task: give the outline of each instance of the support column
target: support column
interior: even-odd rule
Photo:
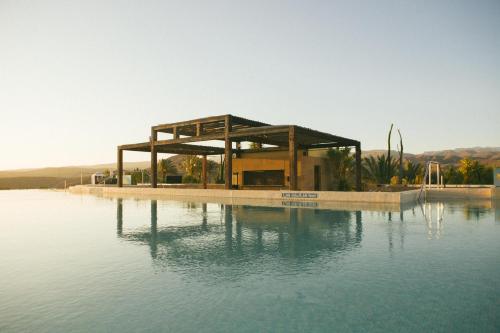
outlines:
[[[229,132],[232,130],[231,117],[230,115],[227,115],[225,119],[225,189],[232,189],[232,143],[229,137]]]
[[[437,187],[439,188],[441,187],[440,184],[441,186],[440,181],[440,164],[437,164]]]
[[[153,128],[151,131],[151,178],[150,176],[151,182],[151,187],[156,189],[157,185],[157,149],[155,145],[154,144],[157,140],[157,133]]]
[[[297,144],[295,134],[295,126],[290,126],[289,131],[289,190],[297,190]]]
[[[428,169],[429,167],[428,175],[429,189],[431,189],[432,181],[432,177],[431,179],[432,173],[432,163],[429,163]]]
[[[203,189],[207,189],[207,155],[203,155],[202,160],[202,179]]]
[[[362,189],[361,176],[361,168],[362,170],[361,163],[361,145],[359,142],[355,147],[355,153],[356,173],[356,191],[361,191]]]
[[[117,154],[117,170],[118,176],[117,174],[118,180],[118,187],[123,187],[123,150],[119,148],[118,147]]]

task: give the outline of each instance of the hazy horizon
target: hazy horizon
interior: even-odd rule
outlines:
[[[17,171],[25,171],[41,169],[50,168],[68,168],[77,167],[90,168],[111,165],[116,165],[116,161],[101,161],[101,162],[90,164],[79,164],[57,165],[44,165],[36,167],[32,167],[7,169],[0,169],[0,172]],[[500,150],[500,147],[458,147],[460,148],[442,150],[434,151],[425,151],[416,153],[412,152],[404,152],[404,154],[417,155],[423,155],[429,153],[439,152],[451,150],[455,151],[465,149],[465,150],[474,149],[489,149]],[[149,153],[142,153],[146,154],[143,159],[125,160],[124,163],[126,164],[131,163],[150,163],[149,157]],[[375,149],[365,150],[362,152],[386,151],[386,148]],[[159,154],[159,158],[166,158],[175,154]],[[212,155],[208,158],[218,161],[220,157],[217,155]],[[392,152],[397,152],[397,149],[391,149]]]
[[[147,141],[151,125],[228,113],[273,124],[295,124],[359,140],[365,150],[386,148],[387,132],[391,123],[402,131],[406,151],[412,153],[470,147],[499,147],[500,138],[500,1],[445,1],[423,2],[379,1],[240,2],[222,1],[146,1],[138,3],[54,0],[41,2],[0,1],[0,139],[3,143],[0,170],[99,164],[116,159],[116,145]],[[125,162],[148,160],[148,154],[126,152]],[[393,133],[393,147],[399,140],[397,133]]]

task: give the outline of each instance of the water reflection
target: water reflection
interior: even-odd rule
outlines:
[[[423,216],[425,220],[427,231],[427,239],[440,239],[443,228],[444,203],[440,202],[433,203],[427,202],[420,205],[421,210]]]
[[[287,270],[291,269],[305,271],[311,266],[317,267],[318,261],[329,261],[360,246],[363,236],[362,212],[337,211],[283,207],[265,207],[213,204],[191,204],[190,211],[186,216],[186,225],[169,225],[161,221],[168,218],[166,210],[158,212],[158,201],[150,200],[150,228],[127,228],[124,219],[123,200],[117,199],[117,236],[131,242],[148,245],[154,264],[167,269],[176,269],[192,271],[210,271],[225,278],[236,277],[269,268]]]

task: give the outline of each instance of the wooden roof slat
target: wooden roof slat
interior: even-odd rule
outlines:
[[[224,153],[224,149],[219,147],[206,146],[186,144],[161,145],[155,144],[159,153],[186,154],[199,155],[208,154],[212,154],[216,155]],[[151,142],[145,142],[143,143],[122,145],[118,147],[119,149],[129,151],[151,152]]]
[[[199,123],[205,126],[213,126],[214,123],[216,127],[224,128],[224,123],[227,115],[220,115],[218,116],[214,116],[201,118],[185,121],[171,123],[161,124],[154,126],[153,125],[153,129],[159,132],[171,133],[173,127],[177,127],[179,132],[179,128],[192,125]],[[233,126],[241,125],[247,127],[252,127],[269,126],[269,124],[240,117],[230,115]]]
[[[350,145],[354,145],[359,144],[359,141],[339,136],[334,135],[327,133],[299,126],[295,126],[296,128],[296,132],[298,132],[298,136],[305,136],[314,137],[318,139],[318,143],[331,142],[344,143]]]
[[[161,131],[165,129],[171,128],[175,126],[180,127],[180,126],[191,125],[198,123],[196,122],[203,123],[208,123],[220,121],[224,121],[226,115],[221,115],[217,116],[214,116],[201,118],[185,121],[171,123],[161,124],[154,126],[153,125],[153,129],[157,131]]]
[[[359,141],[294,125],[272,125],[235,116],[227,115],[220,115],[173,123],[154,126],[151,128],[158,132],[173,133],[173,128],[176,127],[176,133],[184,137],[154,141],[159,153],[190,154],[222,154],[225,150],[220,147],[214,147],[194,145],[190,143],[225,139],[225,121],[227,116],[231,116],[232,130],[228,134],[230,141],[248,141],[274,145],[281,147],[287,147],[290,128],[294,127],[298,146],[307,149],[349,146],[359,146]],[[119,149],[125,150],[151,152],[150,142],[139,143],[119,146]],[[197,136],[197,124],[202,125],[203,129],[202,135]]]

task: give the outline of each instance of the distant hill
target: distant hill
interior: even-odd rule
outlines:
[[[477,160],[483,164],[494,166],[500,166],[500,147],[476,147],[472,148],[459,148],[451,150],[434,151],[430,151],[419,154],[404,153],[404,158],[413,161],[424,163],[429,160],[436,161],[445,165],[453,165],[458,164],[461,159],[466,158]],[[385,150],[369,150],[363,152],[362,157],[382,155],[388,152]],[[397,157],[399,156],[397,151],[391,151],[392,156]]]
[[[0,190],[5,189],[59,188],[64,188],[65,184],[68,186],[80,184],[86,184],[90,183],[90,176],[95,173],[109,170],[111,171],[116,169],[116,163],[107,163],[103,164],[78,166],[56,167],[50,167],[34,169],[28,169],[8,170],[0,171]],[[150,161],[143,161],[141,162],[124,162],[124,170],[129,171],[136,169],[150,169]],[[169,158],[177,169],[179,174],[183,174],[181,165],[185,155],[174,155]]]
[[[63,188],[66,181],[66,186],[80,184],[82,175],[84,185],[90,182],[90,175],[97,172],[116,169],[116,163],[79,166],[56,167],[52,167],[33,169],[24,169],[0,171],[0,189],[52,188]],[[479,161],[484,164],[495,166],[500,166],[500,147],[476,147],[472,148],[460,148],[451,150],[431,151],[418,154],[405,153],[404,157],[409,160],[424,163],[430,160],[437,161],[445,165],[456,164],[463,158],[468,157]],[[124,163],[124,170],[145,169],[150,168],[150,161],[144,161],[142,162],[128,162]],[[183,155],[176,155],[168,158],[176,167],[178,171],[182,174],[182,167]],[[363,157],[386,154],[386,150],[369,150],[363,152]],[[397,150],[391,152],[394,157],[398,156]]]

